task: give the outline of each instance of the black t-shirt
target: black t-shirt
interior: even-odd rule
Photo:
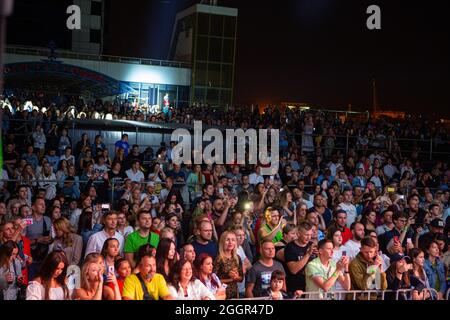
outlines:
[[[292,274],[288,268],[286,268],[286,275],[287,273],[286,282],[288,292],[293,292],[297,290],[301,290],[305,291],[306,283],[305,274],[305,270],[306,264],[305,267],[295,274]],[[286,245],[284,253],[285,257],[286,265],[290,262],[295,262],[299,261],[303,258],[306,253],[308,249],[312,244],[310,241],[306,246],[302,247],[298,246],[294,240]],[[308,261],[310,261],[315,257],[311,256]]]

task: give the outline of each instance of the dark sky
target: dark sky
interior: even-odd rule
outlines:
[[[370,108],[372,99],[371,78],[377,78],[380,106],[414,112],[434,112],[450,114],[449,25],[445,1],[437,0],[415,2],[403,0],[290,0],[267,1],[246,0],[219,0],[220,5],[239,8],[236,59],[235,102],[239,104],[296,101],[329,108],[345,108],[350,102],[355,110]],[[106,15],[105,54],[166,59],[175,16],[177,12],[199,1],[187,0],[138,0],[118,1],[106,0]],[[366,8],[372,4],[380,5],[382,15],[382,30],[371,31],[366,28]],[[34,37],[29,31],[25,34],[16,28],[15,36]],[[21,2],[36,4],[39,0],[21,0]]]
[[[450,103],[448,92],[450,83],[449,56],[449,26],[443,1],[414,2],[403,0],[388,1],[342,0],[289,0],[283,1],[219,0],[219,4],[239,8],[235,88],[235,103],[297,101],[306,102],[316,105],[342,108],[351,103],[355,109],[365,109],[372,104],[371,78],[377,78],[380,106],[402,110],[448,112]],[[121,1],[109,10],[117,23],[108,34],[122,45],[110,49],[115,53],[166,59],[175,12],[196,1],[158,1],[130,0],[136,5],[127,9]],[[382,30],[371,31],[366,28],[366,9],[371,3],[381,6],[382,20]]]

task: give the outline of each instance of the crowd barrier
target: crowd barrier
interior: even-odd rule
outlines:
[[[386,300],[386,294],[393,293],[396,301],[400,299],[402,293],[404,300],[412,300],[411,296],[414,289],[400,289],[398,290],[354,290],[342,291],[324,292],[312,291],[308,292],[304,292],[301,297],[292,298],[287,300],[373,300],[376,296],[376,300]],[[232,299],[235,300],[250,300],[248,301],[257,300],[272,300],[272,297],[256,297],[252,298]],[[431,288],[427,288],[422,290],[429,292],[431,297],[437,297],[438,294],[436,290]],[[449,298],[450,289],[447,293],[446,300],[450,299]],[[356,298],[361,297],[361,299]]]

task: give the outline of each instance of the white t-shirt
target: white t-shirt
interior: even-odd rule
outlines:
[[[43,285],[36,281],[30,281],[28,287],[27,286],[26,296],[26,300],[45,300],[45,289]],[[64,291],[62,287],[57,287],[59,288],[50,288],[49,295],[49,300],[65,300],[65,298]],[[72,292],[69,288],[69,297],[71,297],[72,296]]]
[[[345,211],[346,211],[347,215],[347,227],[350,228],[351,224],[356,221],[357,213],[356,207],[353,204],[349,203],[348,204],[343,202],[338,205],[339,208]]]
[[[92,235],[89,239],[86,248],[85,256],[92,252],[101,253],[102,248],[105,241],[109,238],[112,238],[103,230]],[[119,250],[121,254],[123,252],[124,242],[124,238],[120,233],[116,231],[113,237],[119,241]]]
[[[202,300],[202,298],[207,297],[211,300],[215,300],[215,295],[198,279],[189,282],[187,288],[187,298],[183,290],[180,285],[178,292],[174,286],[170,285],[168,287],[170,294],[173,297],[177,300]]]
[[[354,259],[356,257],[360,250],[361,246],[360,242],[356,242],[352,240],[354,239],[349,239],[341,248],[343,249],[340,251],[346,251],[346,255],[348,256],[350,260]]]
[[[144,174],[139,169],[136,173],[131,169],[130,169],[125,172],[128,178],[132,180],[134,182],[141,182],[141,180],[145,180]]]

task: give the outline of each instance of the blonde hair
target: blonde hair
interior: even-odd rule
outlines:
[[[232,231],[224,231],[221,236],[219,240],[218,256],[217,257],[218,261],[225,261],[226,257],[225,256],[225,251],[224,249],[227,236],[231,234],[232,235],[236,238],[236,234]],[[239,265],[239,258],[237,254],[237,238],[236,240],[236,244],[233,250],[232,251],[232,258],[235,260],[237,265]]]
[[[92,289],[91,286],[90,282],[88,280],[88,275],[91,265],[97,264],[98,266],[98,263],[93,261],[88,261],[83,264],[81,272],[81,288],[82,288],[87,291],[89,291]]]
[[[63,232],[63,243],[65,247],[69,247],[72,246],[73,242],[71,235],[74,231],[70,224],[70,223],[66,218],[62,217],[57,219],[53,222],[54,228]]]

